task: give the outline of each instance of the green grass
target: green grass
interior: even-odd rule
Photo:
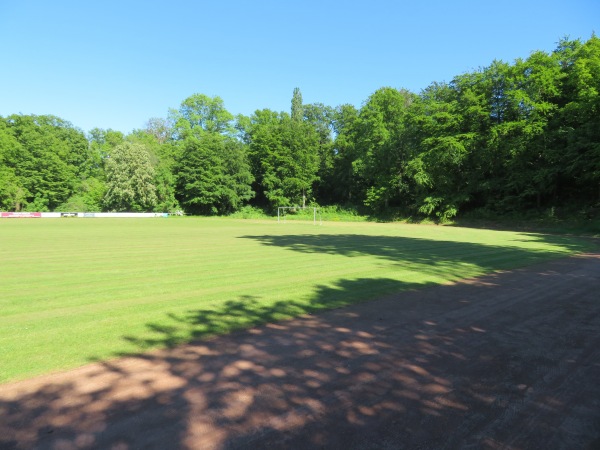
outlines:
[[[525,265],[590,249],[590,242],[574,238],[512,232],[398,224],[326,222],[320,227],[302,221],[279,224],[274,220],[250,220],[191,218],[161,219],[6,219],[0,221],[0,382],[15,380],[155,347],[166,346],[255,324],[372,299],[389,293],[446,282]]]

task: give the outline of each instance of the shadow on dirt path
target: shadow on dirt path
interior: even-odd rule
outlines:
[[[556,449],[594,448],[600,436],[600,254],[589,254],[443,286],[405,292],[384,299],[274,323],[191,344],[90,365],[75,370],[0,386],[0,449],[22,448],[73,449],[80,448],[135,449],[326,448],[388,449],[437,448],[533,448]],[[140,347],[152,343],[176,344],[180,326],[202,333],[222,327],[227,315],[263,319],[289,313],[292,303],[261,306],[256,298],[244,297],[230,301],[221,312],[197,310],[173,319],[177,326],[154,329],[157,342],[139,342]],[[335,288],[321,287],[314,297],[315,306],[364,286],[365,280],[341,280]],[[367,283],[387,283],[393,291],[407,287],[394,280],[378,279]]]

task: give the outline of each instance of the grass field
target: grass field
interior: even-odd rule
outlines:
[[[318,227],[309,223],[193,218],[162,219],[9,219],[0,221],[0,382],[15,380],[151,348],[170,345],[250,325],[376,298],[390,293],[521,266],[590,249],[590,243],[577,238],[448,227],[362,223],[325,223]]]

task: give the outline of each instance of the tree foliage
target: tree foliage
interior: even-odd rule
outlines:
[[[157,202],[156,187],[154,183],[155,172],[150,159],[150,154],[142,144],[124,142],[113,150],[106,161],[106,184],[107,188],[104,200],[106,208],[113,211],[129,211],[138,212],[151,211]]]
[[[297,122],[292,120],[290,115],[286,113],[278,113],[268,110],[262,110],[255,113],[251,119],[248,131],[249,153],[257,182],[256,188],[271,208],[284,205],[305,205],[308,197],[312,195],[313,183],[318,180],[319,159],[318,146],[319,142],[317,133],[310,123],[303,121]]]
[[[232,114],[225,109],[223,101],[220,97],[216,96],[212,98],[203,94],[195,94],[183,100],[178,111],[171,111],[171,115],[170,119],[174,124],[175,131],[180,138],[184,138],[190,134],[198,134],[203,132],[223,134],[228,134],[234,131],[232,124],[234,118]]]
[[[67,200],[73,192],[79,178],[86,175],[92,170],[88,147],[84,134],[69,123],[54,116],[12,115],[0,120],[0,181],[0,203],[4,208],[11,207],[17,210],[34,208],[38,210],[51,210]]]
[[[226,110],[221,99],[217,97],[211,98],[204,95],[196,94],[183,102],[177,115],[176,128],[176,161],[175,165],[177,198],[186,211],[195,214],[224,214],[234,212],[253,196],[251,185],[253,178],[246,155],[246,147],[234,137],[233,115]]]
[[[0,118],[0,210],[93,210],[172,211],[181,207],[192,214],[227,214],[247,204],[274,209],[279,205],[333,204],[354,205],[378,214],[393,211],[445,221],[458,214],[476,210],[497,215],[563,207],[589,216],[600,210],[600,40],[594,34],[588,41],[561,39],[553,52],[534,51],[526,58],[509,62],[494,60],[487,66],[457,76],[448,83],[435,82],[419,93],[387,87],[376,90],[360,108],[350,105],[333,107],[318,103],[304,105],[300,88],[294,88],[289,113],[258,108],[251,116],[234,116],[225,108],[222,98],[193,93],[165,118],[150,118],[144,129],[125,134],[115,130],[92,129],[87,135],[56,116],[14,115]]]
[[[183,151],[177,167],[177,189],[179,200],[184,208],[190,213],[208,215],[229,213],[238,209],[253,196],[251,185],[253,179],[245,153],[244,147],[239,141],[213,133],[206,133],[201,138],[193,137],[186,139],[183,143]]]

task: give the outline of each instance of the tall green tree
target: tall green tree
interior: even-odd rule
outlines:
[[[302,207],[306,207],[307,199],[312,195],[314,183],[319,179],[318,175],[319,167],[319,135],[309,122],[300,122],[288,121],[285,115],[282,122],[283,142],[288,154],[288,172],[287,176],[283,181],[283,185],[286,192],[292,202],[300,200]]]
[[[594,34],[586,43],[574,42],[563,42],[561,56],[565,77],[563,87],[564,94],[562,100],[564,105],[560,112],[557,127],[559,131],[559,141],[564,152],[562,162],[566,171],[566,188],[571,198],[576,197],[581,204],[600,205],[600,39]]]
[[[334,170],[335,150],[333,137],[336,114],[334,108],[320,103],[303,105],[304,115],[304,121],[308,123],[315,131],[318,137],[318,149],[319,165],[316,182],[314,186],[314,194],[317,199],[329,203],[333,202]]]
[[[152,166],[150,154],[142,144],[124,142],[113,150],[106,162],[106,182],[107,190],[104,198],[104,202],[107,209],[118,212],[127,211],[138,212],[151,211],[157,203],[154,166]]]
[[[21,181],[15,172],[15,160],[23,151],[21,145],[14,136],[12,131],[7,125],[5,121],[0,118],[0,210],[11,210],[20,211],[27,197],[31,195],[24,187]]]
[[[253,172],[257,182],[257,189],[260,195],[271,208],[284,205],[305,205],[308,197],[312,194],[313,184],[318,178],[319,161],[318,148],[318,135],[313,127],[305,121],[297,122],[292,120],[290,115],[286,113],[278,113],[268,110],[256,111],[252,117],[248,126],[247,139],[249,143],[249,151]]]
[[[291,103],[291,117],[292,121],[297,122],[301,122],[304,118],[304,108],[301,91],[297,86],[293,92]]]
[[[165,140],[163,136],[158,135],[152,130],[145,129],[141,130],[136,130],[126,137],[127,141],[140,144],[144,146],[150,155],[150,160],[155,173],[154,182],[156,188],[157,202],[155,206],[155,211],[177,211],[181,209],[176,198],[176,177],[174,173],[179,152],[176,142],[169,139]]]
[[[201,94],[194,94],[183,101],[178,110],[172,110],[170,114],[170,119],[174,124],[173,129],[175,133],[180,139],[185,137],[191,133],[197,135],[203,132],[222,134],[228,135],[235,132],[233,125],[234,116],[225,108],[223,100],[219,96],[211,97]]]
[[[189,137],[182,143],[183,151],[177,167],[177,191],[179,200],[187,212],[194,214],[210,215],[231,213],[238,209],[253,196],[251,185],[253,179],[246,157],[243,144],[233,138],[222,136],[216,133],[207,133],[199,137]]]
[[[254,195],[251,186],[253,180],[247,157],[245,144],[236,138],[236,131],[233,115],[226,110],[221,99],[217,97],[212,98],[201,94],[195,94],[183,101],[178,111],[172,113],[171,119],[175,125],[174,137],[176,142],[175,150],[176,197],[187,212],[195,214],[225,214],[237,210]]]
[[[474,137],[473,133],[465,132],[462,122],[463,118],[457,102],[455,92],[449,84],[434,83],[425,90],[413,107],[409,119],[412,140],[414,147],[413,156],[407,165],[407,172],[413,180],[413,194],[415,208],[420,214],[436,218],[443,221],[450,219],[458,213],[459,209],[469,198],[466,192],[467,170],[467,163]]]
[[[27,199],[31,195],[24,187],[19,179],[11,168],[0,165],[0,210],[5,211],[21,211],[21,210]]]
[[[0,144],[8,146],[0,151],[4,160],[4,184],[14,186],[9,189],[18,200],[14,202],[15,206],[44,211],[53,209],[68,199],[73,192],[80,179],[88,174],[91,168],[87,142],[83,133],[68,122],[54,116],[12,115],[3,120],[4,135],[12,136],[8,140],[4,139]]]
[[[333,152],[334,156],[332,173],[328,189],[330,195],[333,202],[352,205],[358,205],[363,198],[362,195],[366,190],[363,184],[362,169],[355,163],[360,160],[357,153],[356,138],[358,118],[359,111],[352,105],[347,104],[336,107],[333,124],[335,138],[333,144]]]
[[[405,122],[406,114],[415,97],[412,93],[405,90],[399,90],[387,87],[379,89],[369,97],[361,109],[355,126],[356,148],[357,158],[353,164],[358,176],[365,180],[366,191],[360,194],[365,204],[376,210],[381,210],[387,208],[391,202],[395,203],[402,202],[407,189],[406,166],[410,158],[411,147],[406,143]]]
[[[125,137],[122,132],[109,129],[92,128],[87,135],[90,152],[90,156],[94,170],[92,174],[95,177],[99,179],[104,179],[105,164],[108,158],[114,149],[125,141]]]

